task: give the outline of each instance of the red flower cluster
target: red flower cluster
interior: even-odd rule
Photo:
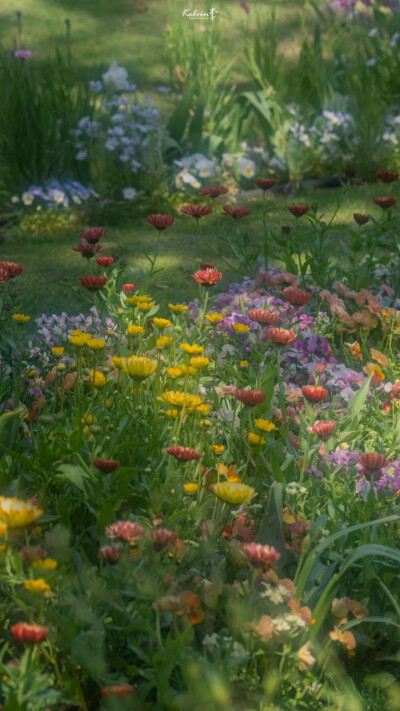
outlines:
[[[267,331],[267,338],[271,341],[279,345],[291,345],[297,339],[297,335],[294,331],[281,328],[269,328]]]
[[[119,468],[120,464],[119,460],[107,460],[98,458],[93,460],[94,467],[103,473],[109,473]]]
[[[201,196],[206,196],[214,199],[219,196],[226,194],[229,192],[227,187],[223,186],[205,186],[200,189],[199,194]]]
[[[103,276],[90,275],[92,276],[85,276],[80,278],[79,284],[90,291],[95,291],[99,290],[104,287],[107,282],[107,278]]]
[[[195,450],[191,448],[187,447],[176,446],[172,446],[165,449],[166,452],[177,459],[181,461],[187,461],[196,460],[200,459],[201,454]]]
[[[130,294],[134,292],[135,290],[135,285],[133,284],[124,284],[122,287],[123,292],[126,294]]]
[[[48,637],[48,628],[40,625],[23,622],[18,622],[11,627],[10,630],[13,637],[18,641],[30,644],[37,644],[42,642]]]
[[[315,403],[325,400],[328,395],[328,391],[324,387],[320,386],[307,385],[307,386],[302,387],[302,393],[305,399],[310,402]]]
[[[152,214],[147,217],[147,222],[158,230],[162,231],[166,229],[173,224],[174,220],[174,216],[167,214],[166,215],[160,214]]]
[[[251,210],[247,208],[234,208],[228,205],[227,205],[223,207],[223,212],[222,214],[228,215],[234,218],[235,219],[239,219],[245,216],[247,216],[251,214]]]
[[[306,214],[310,209],[311,208],[307,205],[303,204],[292,204],[288,206],[288,210],[297,218],[299,218]]]
[[[271,312],[266,309],[258,308],[250,311],[249,315],[252,320],[257,322],[262,325],[265,324],[272,325],[277,323],[280,319],[280,315],[275,312]]]
[[[200,284],[207,287],[215,285],[222,277],[222,273],[216,269],[212,268],[208,265],[201,265],[208,267],[197,271],[191,276],[195,281]]]
[[[310,299],[310,294],[292,286],[288,286],[283,290],[283,294],[286,301],[292,305],[301,306],[307,304]]]
[[[211,206],[195,205],[187,205],[181,208],[181,212],[191,216],[198,219],[211,214],[213,210]]]
[[[262,403],[266,396],[262,390],[254,389],[236,389],[234,395],[236,399],[246,405],[253,406]]]
[[[258,187],[264,191],[270,189],[275,186],[276,182],[276,180],[272,178],[256,178],[254,182],[257,186]]]
[[[11,262],[5,261],[0,261],[0,282],[3,282],[20,275],[23,271],[23,266],[19,264]]]

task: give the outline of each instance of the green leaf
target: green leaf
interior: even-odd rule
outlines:
[[[350,402],[349,407],[353,415],[358,415],[363,407],[365,403],[368,394],[371,381],[372,377],[373,377],[373,373],[371,373],[367,380],[354,396]]]
[[[11,447],[17,431],[18,430],[20,415],[24,412],[24,408],[19,408],[9,412],[3,413],[0,417],[0,444],[6,446]]]
[[[88,473],[78,465],[68,464],[64,464],[58,467],[57,472],[55,479],[59,481],[64,481],[68,483],[72,484],[82,491],[84,491],[84,481],[90,478]]]
[[[167,127],[171,137],[174,141],[180,142],[183,136],[189,116],[189,112],[192,107],[194,95],[194,86],[191,86],[184,94],[181,100],[178,104],[168,123]]]

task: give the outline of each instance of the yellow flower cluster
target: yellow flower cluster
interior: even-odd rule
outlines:
[[[105,387],[107,383],[107,379],[105,375],[100,371],[96,370],[90,370],[89,377],[90,382],[94,387],[99,388]]]
[[[24,581],[24,585],[25,589],[31,592],[38,593],[45,593],[51,591],[50,585],[42,578],[34,580],[35,579],[29,579]]]
[[[220,323],[223,319],[223,315],[219,313],[213,313],[209,314],[206,314],[205,317],[206,319],[209,323],[214,325]]]

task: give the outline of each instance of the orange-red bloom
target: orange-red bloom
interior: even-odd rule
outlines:
[[[310,209],[308,205],[302,204],[293,204],[288,206],[288,210],[297,218],[299,218],[306,214]]]
[[[367,215],[359,213],[354,213],[353,215],[355,222],[359,225],[363,225],[369,222],[370,218]]]
[[[115,260],[111,257],[101,257],[96,259],[97,263],[97,264],[102,267],[108,267],[112,265],[114,261]]]
[[[48,628],[40,625],[23,622],[18,622],[11,627],[10,630],[12,635],[16,640],[24,643],[35,644],[40,643],[46,639],[48,635]]]
[[[246,405],[253,406],[262,403],[266,396],[262,390],[255,389],[251,390],[243,389],[236,389],[234,395],[236,399]]]
[[[94,467],[103,473],[109,473],[115,470],[120,466],[120,462],[117,460],[107,460],[98,458],[93,460]]]
[[[384,170],[376,172],[376,178],[382,181],[383,182],[390,183],[395,181],[399,178],[399,174],[395,172]]]
[[[141,537],[144,532],[142,526],[135,522],[129,521],[124,521],[120,520],[112,524],[106,528],[105,532],[107,537],[112,538],[116,538],[130,542],[134,542],[136,539]]]
[[[388,460],[386,456],[378,453],[367,453],[359,455],[359,460],[363,468],[363,473],[368,480],[372,475],[376,480],[380,475],[381,470],[388,464]]]
[[[387,197],[378,197],[373,199],[373,202],[382,209],[387,209],[393,206],[397,203],[397,199],[393,197],[389,196]]]
[[[16,263],[4,261],[0,261],[0,267],[1,269],[5,269],[8,273],[8,278],[13,278],[20,275],[23,271],[24,269],[22,265]]]
[[[0,267],[0,283],[7,281],[10,277],[9,273],[6,268]]]
[[[216,284],[222,277],[222,273],[214,268],[207,268],[205,269],[201,269],[192,274],[192,278],[197,282],[204,286],[208,287]]]
[[[211,206],[195,205],[187,205],[181,208],[181,212],[182,212],[195,218],[198,219],[211,214],[213,210]]]
[[[335,429],[336,425],[334,420],[330,420],[326,421],[317,421],[308,429],[312,432],[318,436],[322,439],[329,437],[333,433]]]
[[[257,186],[258,187],[264,191],[270,189],[275,186],[276,182],[276,180],[272,178],[256,178],[254,182]]]
[[[115,696],[119,697],[134,694],[135,690],[133,686],[126,684],[120,684],[116,685],[113,685],[102,688],[100,693],[103,698],[106,698]]]
[[[286,301],[292,305],[301,306],[307,304],[310,299],[310,294],[297,288],[292,286],[288,286],[283,290],[283,294]]]
[[[167,214],[166,215],[160,214],[152,214],[147,217],[147,222],[158,230],[162,231],[166,229],[173,224],[174,220],[174,216]]]
[[[219,196],[226,194],[229,192],[227,187],[223,186],[205,186],[200,189],[199,194],[201,196],[206,196],[214,199]]]
[[[247,208],[235,208],[228,205],[227,205],[223,207],[223,212],[222,214],[228,215],[234,218],[235,219],[239,219],[245,216],[247,216],[251,214],[251,210]]]
[[[86,241],[90,243],[97,243],[106,233],[106,229],[99,227],[87,227],[79,234],[79,238],[83,241]]]
[[[306,400],[313,403],[320,402],[326,399],[328,395],[328,391],[324,387],[320,386],[307,385],[307,386],[302,387],[302,393]]]
[[[196,460],[200,459],[201,454],[192,448],[179,446],[173,446],[166,448],[166,452],[177,459],[183,461],[187,461]]]
[[[84,258],[89,259],[93,257],[96,253],[102,250],[101,245],[94,243],[90,243],[86,240],[80,242],[77,246],[73,248],[73,252],[74,251],[81,253]]]
[[[158,529],[150,532],[150,537],[153,543],[153,546],[156,551],[160,551],[176,542],[176,534],[168,529]]]
[[[250,311],[249,315],[252,320],[257,322],[260,324],[266,324],[271,325],[275,324],[279,321],[280,317],[279,313],[275,312],[271,312],[266,309],[258,308]]]
[[[107,282],[107,278],[103,276],[98,276],[93,275],[89,276],[85,276],[80,278],[80,285],[87,289],[91,291],[96,291],[104,287]]]
[[[130,294],[134,292],[135,290],[135,285],[131,283],[132,284],[124,284],[122,287],[123,292],[126,294]]]
[[[122,554],[122,550],[116,546],[102,546],[99,551],[99,557],[111,563],[117,562],[121,558]]]
[[[271,341],[277,344],[282,345],[290,345],[296,341],[297,337],[295,332],[291,330],[287,330],[282,328],[269,328],[267,331],[267,338]]]
[[[268,545],[264,545],[253,542],[243,544],[242,549],[252,566],[264,568],[273,567],[280,558],[281,557],[274,547]]]

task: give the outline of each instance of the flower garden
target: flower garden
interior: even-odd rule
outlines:
[[[225,0],[217,9],[222,18],[188,19],[170,5],[161,12],[165,28],[163,66],[170,71],[167,87],[153,57],[154,86],[146,89],[146,54],[137,75],[117,62],[118,49],[104,68],[80,75],[73,55],[84,51],[73,33],[80,11],[72,2],[60,53],[48,57],[24,44],[30,12],[10,7],[10,33],[1,53],[4,105],[0,118],[0,708],[6,711],[179,711],[400,710],[400,390],[399,163],[396,134],[400,109],[396,70],[399,17],[395,4],[332,3],[297,8],[303,29],[292,27],[300,58],[296,104],[286,101],[292,82],[291,56],[280,34],[296,8],[276,4],[276,16],[260,4]],[[253,85],[238,94],[230,79],[238,70],[226,56],[227,26],[243,44]],[[160,6],[139,2],[135,8],[137,42]],[[349,65],[364,66],[354,85],[343,55],[358,39]],[[114,23],[128,11],[117,3],[111,20],[101,3],[98,12]]]

